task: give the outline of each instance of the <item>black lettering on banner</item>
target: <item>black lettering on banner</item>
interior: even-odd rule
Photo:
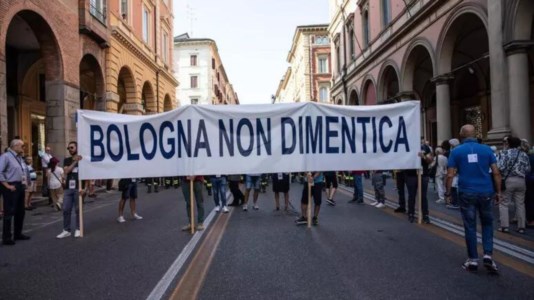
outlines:
[[[265,131],[262,124],[261,119],[258,118],[256,121],[257,133],[256,131],[257,141],[257,155],[260,156],[261,154],[261,146],[264,145],[267,155],[271,155],[271,119],[267,117],[267,134],[266,136]]]
[[[104,160],[105,158],[105,150],[103,142],[104,136],[103,131],[101,127],[97,125],[90,125],[90,136],[91,162],[99,162]],[[100,150],[100,154],[96,154],[95,147]],[[100,137],[96,137],[96,134],[100,135],[98,136]]]
[[[191,157],[192,150],[191,145],[192,138],[191,131],[191,120],[187,119],[187,137],[181,120],[178,120],[177,124],[178,124],[177,128],[178,148],[178,157],[182,159],[182,143],[183,143],[187,157]]]
[[[337,125],[339,121],[338,117],[331,116],[327,116],[326,119],[326,153],[329,154],[338,154],[339,152],[339,147],[332,147],[330,141],[331,138],[335,138],[339,136],[339,132],[336,130],[332,130],[331,128],[331,124],[334,124],[333,123]]]
[[[245,157],[247,157],[251,154],[254,147],[254,143],[253,130],[252,123],[247,119],[242,119],[238,122],[237,129],[237,143],[238,149],[241,155]],[[242,131],[243,127],[247,127],[249,132],[248,137],[249,135],[249,144],[247,148],[244,148],[242,144],[242,136],[243,138]]]
[[[167,152],[164,146],[164,134],[165,129],[169,129],[169,130],[171,134],[174,132],[174,128],[173,124],[169,121],[165,121],[161,124],[159,132],[160,137],[159,142],[160,151],[162,155],[165,159],[169,159],[173,157],[175,154],[175,139],[170,137],[167,140],[167,144],[171,146],[170,150],[168,151]]]
[[[295,123],[293,119],[289,117],[282,117],[281,121],[281,125],[282,151],[282,155],[289,155],[293,153],[295,149],[296,145],[296,128]],[[286,138],[286,125],[289,125],[291,129],[291,146],[288,146]]]
[[[148,160],[152,160],[155,156],[157,149],[157,134],[153,126],[149,123],[146,123],[146,122],[141,125],[140,130],[140,140],[142,153],[145,159]],[[148,131],[152,136],[152,149],[149,153],[147,150],[147,146],[148,146],[144,136],[145,131]]]
[[[233,127],[234,129],[233,123],[234,119],[230,119],[229,122],[229,129],[227,130],[224,123],[224,120],[219,120],[218,125],[219,123],[219,156],[224,158],[223,141],[224,140],[226,147],[229,153],[230,157],[234,157],[234,140],[235,142]]]
[[[109,154],[110,158],[114,161],[120,161],[122,157],[124,152],[122,140],[122,135],[119,128],[114,124],[110,124],[107,130],[107,151]],[[111,143],[118,144],[119,151],[117,154],[113,153],[111,145],[113,144]],[[116,139],[112,139],[112,133],[115,132],[116,134]]]
[[[390,139],[387,145],[385,144],[384,143],[384,124],[387,124],[390,128],[392,127],[392,123],[389,117],[387,116],[383,116],[380,121],[379,124],[379,136],[380,146],[383,153],[389,153],[392,147],[393,141]]]
[[[322,153],[322,143],[323,139],[322,134],[322,119],[319,115],[316,119],[315,133],[313,129],[312,117],[308,116],[306,118],[306,153],[309,154],[310,152],[310,147],[313,154],[318,153]]]
[[[363,153],[367,153],[367,135],[366,124],[370,123],[370,117],[358,117],[356,122],[362,125],[362,145]]]
[[[401,144],[405,146],[406,152],[410,152],[410,150],[407,135],[405,122],[403,117],[401,115],[399,118],[399,125],[396,139],[394,149],[394,153],[398,152],[398,148]]]
[[[356,151],[356,134],[355,127],[356,129],[355,121],[355,117],[351,117],[351,126],[350,130],[346,118],[342,118],[342,153],[346,153],[346,145],[347,143],[349,144],[351,153],[355,153]]]
[[[123,127],[124,128],[125,140],[127,156],[127,159],[128,161],[139,160],[139,154],[137,153],[132,153],[131,148],[129,134],[128,127],[125,123]]]
[[[201,149],[205,149],[208,157],[211,157],[211,152],[206,128],[204,120],[200,120],[198,129],[196,142],[195,147],[194,157],[198,157],[198,153]]]

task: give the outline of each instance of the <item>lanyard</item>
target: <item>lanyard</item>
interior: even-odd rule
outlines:
[[[24,173],[24,169],[21,162],[17,157],[17,156],[14,155],[13,152],[9,151],[9,152],[15,159],[19,164],[23,173]]]

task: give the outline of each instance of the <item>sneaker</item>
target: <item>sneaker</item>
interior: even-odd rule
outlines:
[[[396,213],[405,213],[406,211],[406,209],[401,207],[399,207],[393,211]]]
[[[496,264],[493,260],[489,255],[484,255],[483,262],[484,266],[489,273],[497,275],[498,273],[498,268]]]
[[[244,212],[248,211],[248,205],[244,204],[243,207],[243,211],[246,211]]]
[[[410,223],[414,223],[415,219],[415,217],[412,213],[410,216],[409,214],[409,221]]]
[[[143,217],[139,215],[136,213],[135,213],[133,217],[134,217],[134,219],[138,220],[142,220],[143,218]]]
[[[81,233],[80,230],[75,230],[75,235],[74,233],[75,238],[77,238],[81,237]]]
[[[56,211],[61,211],[62,209],[62,207],[60,203],[56,203],[55,207],[56,209]]]
[[[431,223],[428,215],[424,216],[423,217],[423,223],[428,224],[430,224]]]
[[[374,207],[379,208],[384,208],[385,206],[385,204],[381,203],[379,203]]]
[[[220,212],[220,208],[221,209],[219,205],[218,204],[215,208],[215,212]]]
[[[302,215],[299,219],[295,220],[295,223],[298,225],[302,225],[307,224],[307,218],[306,218],[303,216]]]
[[[357,203],[357,199],[354,198],[350,200],[349,199],[348,203]]]
[[[254,205],[253,208],[255,210],[259,210],[259,206],[258,205]]]
[[[371,206],[375,206],[380,203],[378,201],[374,201],[370,203]]]
[[[462,267],[463,269],[470,272],[476,272],[478,269],[478,263],[479,262],[468,259],[462,265]]]
[[[205,229],[204,225],[202,224],[204,223],[199,223],[196,227],[196,229],[197,231],[201,231]]]
[[[446,208],[451,209],[457,209],[461,208],[457,205],[448,204],[447,203]]]
[[[222,210],[224,214],[225,213],[228,213],[229,212],[229,208],[228,210],[227,206],[223,206]]]
[[[120,223],[124,223],[126,221],[124,217],[122,216],[121,216],[117,218],[117,221]]]
[[[191,225],[190,224],[183,226],[181,229],[181,231],[190,231],[191,229]]]
[[[317,226],[318,224],[318,218],[317,217],[313,217],[312,220],[312,225]]]
[[[327,203],[332,206],[335,206],[335,201],[332,199],[326,199]]]
[[[445,200],[443,199],[439,199],[435,201],[437,204],[441,204],[445,203]]]
[[[60,232],[60,234],[56,236],[56,238],[61,239],[71,236],[71,233],[69,231],[63,230],[61,234]]]

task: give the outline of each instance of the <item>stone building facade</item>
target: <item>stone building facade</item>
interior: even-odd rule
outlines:
[[[57,157],[63,157],[67,142],[76,139],[75,112],[80,108],[114,112],[121,112],[137,114],[168,110],[175,107],[175,89],[177,82],[172,75],[172,0],[53,0],[36,0],[30,1],[0,0],[0,148],[5,148],[11,139],[18,135],[27,144],[26,153],[35,157],[48,143]],[[145,31],[148,36],[147,42],[142,42]]]
[[[421,100],[423,136],[434,143],[457,136],[462,124],[471,123],[476,126],[478,136],[491,142],[499,141],[504,135],[512,133],[522,138],[533,139],[534,111],[534,0],[454,0],[444,1],[422,0],[330,0],[332,26],[328,30],[333,41],[334,67],[332,82],[332,96],[337,103],[351,105],[376,104],[407,100]],[[342,22],[343,26],[333,26]]]
[[[216,42],[214,40],[205,38],[190,38],[188,34],[183,34],[174,38],[175,75],[181,83],[177,90],[177,96],[183,104],[239,104],[239,99],[228,77],[221,59]]]
[[[330,103],[330,81],[332,74],[330,43],[327,29],[329,24],[322,24],[320,25],[310,25],[298,26],[295,31],[290,51],[287,57],[287,61],[290,65],[279,85],[273,101],[277,103],[287,103],[308,101],[312,101],[326,103]]]

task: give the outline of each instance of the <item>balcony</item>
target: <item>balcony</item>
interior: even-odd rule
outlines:
[[[79,0],[79,33],[86,35],[100,45],[100,47],[104,48],[108,47],[109,36],[107,11],[106,6],[106,0]]]

